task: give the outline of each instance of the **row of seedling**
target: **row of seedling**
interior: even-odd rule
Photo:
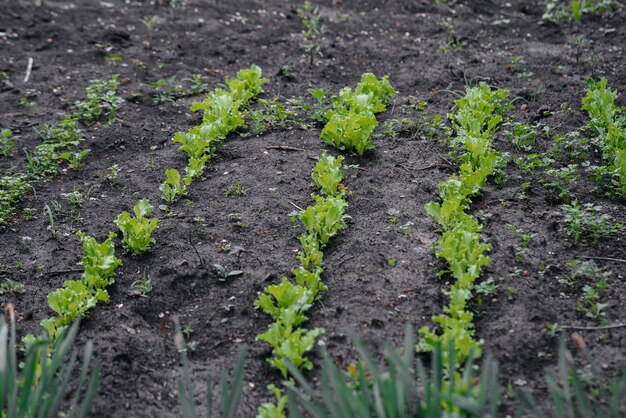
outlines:
[[[267,362],[279,370],[284,377],[288,376],[287,361],[298,368],[309,370],[314,366],[305,354],[313,348],[316,338],[324,332],[323,328],[306,329],[302,325],[307,319],[307,312],[327,287],[321,280],[323,257],[323,250],[333,236],[346,227],[347,216],[345,212],[347,205],[346,192],[341,182],[343,178],[342,167],[343,156],[333,157],[323,152],[312,173],[312,178],[321,193],[312,195],[315,204],[293,215],[291,220],[295,223],[297,217],[307,230],[298,237],[302,247],[298,255],[300,266],[292,271],[294,277],[292,281],[284,276],[279,284],[267,286],[255,302],[255,306],[270,316],[273,320],[266,332],[258,335],[257,339],[268,343],[272,348],[272,356]],[[261,408],[271,408],[269,404]]]
[[[160,187],[164,199],[169,203],[175,202],[180,196],[184,195],[192,182],[203,174],[207,163],[221,148],[228,134],[235,131],[244,124],[243,111],[253,99],[263,92],[262,85],[269,81],[262,76],[262,69],[253,64],[249,69],[245,69],[238,71],[236,79],[226,79],[226,90],[218,89],[208,94],[204,101],[192,103],[191,112],[203,111],[202,123],[185,132],[177,132],[172,140],[180,145],[179,149],[187,154],[188,161],[183,178],[177,169],[170,169],[165,172],[167,179]]]
[[[116,114],[123,101],[116,93],[119,86],[118,76],[114,75],[107,80],[92,80],[86,90],[86,98],[75,102],[74,107],[76,111],[66,116],[56,125],[43,124],[35,128],[37,133],[43,142],[35,147],[31,152],[26,151],[26,161],[27,173],[22,173],[0,177],[0,228],[5,227],[13,217],[17,206],[31,188],[29,182],[39,181],[57,174],[60,164],[64,161],[72,170],[84,166],[84,158],[90,151],[89,149],[77,150],[84,138],[78,123],[89,125],[107,116],[109,125],[115,120]],[[12,156],[15,141],[11,139],[11,130],[2,130],[1,155],[7,157]]]
[[[421,339],[417,349],[425,351],[434,351],[438,344],[444,349],[444,364],[448,364],[449,357],[454,359],[454,370],[447,370],[453,374],[471,355],[480,356],[482,342],[476,339],[472,313],[468,308],[475,282],[490,259],[485,253],[492,248],[489,244],[481,242],[481,225],[467,212],[473,196],[478,194],[498,165],[500,154],[492,148],[492,136],[502,120],[504,111],[508,108],[508,92],[504,90],[491,90],[487,84],[481,83],[478,87],[467,88],[465,96],[455,101],[456,109],[448,116],[457,135],[449,139],[449,145],[458,150],[461,163],[460,171],[438,185],[441,203],[431,201],[425,207],[426,212],[436,220],[441,227],[442,235],[435,246],[436,256],[446,260],[448,266],[439,275],[450,275],[453,280],[451,287],[444,292],[450,301],[442,314],[433,317],[433,321],[441,327],[441,333],[437,334],[428,327],[420,329]]]
[[[323,269],[323,250],[333,236],[346,227],[345,209],[348,205],[345,188],[341,183],[343,177],[342,168],[343,156],[331,157],[324,151],[314,169],[311,177],[321,193],[311,195],[316,204],[292,215],[293,224],[299,219],[306,231],[298,237],[302,248],[298,255],[300,266],[292,271],[293,282],[284,276],[279,284],[267,286],[254,304],[274,320],[265,333],[256,337],[272,346],[272,357],[268,360],[269,364],[278,369],[284,377],[288,377],[288,363],[299,369],[311,370],[314,364],[304,355],[313,348],[316,338],[324,332],[323,328],[306,329],[301,326],[307,319],[306,313],[327,287],[321,280]],[[385,77],[379,80],[372,73],[365,73],[354,91],[349,87],[344,88],[334,100],[333,107],[324,114],[326,124],[322,132],[322,139],[340,149],[360,155],[372,148],[371,135],[377,123],[374,113],[385,111],[389,101],[396,93]],[[259,417],[281,417],[287,400],[275,386],[270,387],[277,399],[277,404],[267,403],[259,408]]]
[[[239,71],[237,79],[227,80],[228,92],[219,89],[212,93],[201,103],[194,103],[191,111],[204,110],[203,123],[186,133],[178,132],[173,140],[182,144],[181,148],[189,154],[189,163],[184,184],[185,189],[190,184],[192,179],[202,174],[206,162],[221,145],[226,135],[239,127],[244,121],[239,109],[262,91],[261,87],[267,80],[261,78],[261,69],[253,65],[250,69]],[[42,322],[52,340],[67,326],[84,315],[100,301],[109,301],[106,287],[114,282],[114,270],[122,263],[115,255],[115,233],[111,232],[106,240],[101,244],[79,232],[83,245],[85,256],[81,261],[85,271],[80,280],[70,280],[65,282],[63,287],[48,294],[48,304],[57,315]],[[141,199],[133,208],[134,216],[124,210],[114,222],[123,234],[122,240],[127,251],[134,255],[144,254],[155,240],[151,235],[158,226],[159,219],[148,217],[154,209],[147,199]],[[180,184],[180,176],[176,170],[167,170],[168,182],[160,186],[161,190],[168,201],[173,201],[183,193]],[[81,106],[77,104],[86,123],[96,120],[102,115],[92,106]],[[171,176],[178,176],[178,181],[170,183]],[[115,117],[109,113],[109,122]],[[111,81],[118,82],[115,76]],[[77,117],[70,120],[76,122]]]
[[[601,150],[604,165],[595,168],[595,178],[608,189],[609,194],[626,198],[626,113],[623,108],[616,106],[615,102],[618,92],[607,87],[607,79],[596,81],[590,78],[587,82],[587,93],[583,100],[581,109],[587,111],[591,119],[587,125],[594,135],[593,142]]]
[[[64,282],[63,287],[48,294],[48,303],[51,309],[55,312],[56,316],[43,320],[42,325],[46,330],[52,342],[60,335],[61,331],[78,319],[83,317],[99,302],[108,302],[108,296],[107,287],[114,283],[115,270],[122,265],[121,260],[115,256],[115,244],[113,240],[117,236],[114,232],[110,232],[106,240],[101,243],[79,231],[78,235],[82,242],[84,254],[80,264],[84,270],[80,280],[68,280]],[[134,216],[125,211],[120,214],[114,222],[122,233],[122,240],[127,251],[135,256],[145,253],[155,241],[151,234],[158,226],[159,219],[147,217],[153,212],[153,207],[147,199],[141,199],[133,208]]]

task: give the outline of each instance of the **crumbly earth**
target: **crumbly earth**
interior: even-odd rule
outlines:
[[[82,170],[67,170],[35,187],[22,204],[15,223],[0,234],[2,275],[25,285],[24,293],[0,296],[1,304],[14,303],[21,333],[38,332],[38,322],[51,315],[45,296],[76,275],[82,250],[75,232],[81,230],[102,240],[115,226],[112,220],[142,197],[162,205],[159,188],[167,168],[183,168],[187,160],[170,139],[176,131],[189,129],[198,120],[188,114],[189,105],[202,96],[181,96],[175,105],[150,103],[151,82],[176,76],[178,81],[202,73],[212,90],[239,69],[258,63],[270,79],[263,97],[284,99],[308,96],[307,87],[324,87],[336,92],[343,86],[356,84],[364,71],[388,76],[399,93],[392,108],[378,120],[446,115],[465,84],[484,80],[495,87],[509,89],[515,105],[508,115],[514,121],[549,125],[551,133],[565,133],[583,126],[588,119],[579,109],[587,76],[606,76],[613,87],[626,93],[625,15],[585,16],[580,24],[541,25],[542,1],[462,0],[452,7],[425,0],[326,0],[317,2],[328,29],[320,56],[312,66],[301,44],[302,26],[296,13],[299,2],[279,0],[200,1],[45,1],[41,8],[26,0],[0,0],[0,70],[7,74],[0,82],[0,126],[19,134],[14,157],[0,160],[2,170],[24,167],[23,149],[31,149],[40,142],[32,127],[58,121],[83,94],[89,80],[120,74],[125,101],[113,126],[98,124],[85,128],[85,147],[92,149]],[[173,339],[172,316],[191,328],[197,347],[190,355],[198,400],[206,398],[206,378],[231,369],[240,344],[249,346],[240,416],[249,417],[270,397],[265,385],[280,382],[279,374],[264,362],[271,350],[254,337],[268,327],[269,318],[252,307],[259,292],[295,267],[299,244],[287,214],[311,203],[310,172],[320,151],[327,148],[315,129],[274,129],[257,136],[232,135],[202,177],[191,186],[188,198],[172,206],[174,217],[157,210],[161,222],[152,251],[143,256],[120,255],[123,263],[110,290],[110,303],[98,305],[82,323],[78,344],[92,339],[102,367],[102,381],[93,416],[179,416],[175,386],[181,370]],[[442,293],[448,282],[435,276],[444,265],[430,251],[438,236],[436,225],[422,207],[436,197],[437,185],[456,171],[448,164],[441,130],[432,138],[421,131],[417,135],[403,134],[393,140],[376,139],[376,149],[361,158],[346,156],[348,164],[358,164],[345,181],[349,191],[349,225],[325,250],[325,281],[330,289],[311,312],[308,326],[327,329],[319,341],[342,367],[357,359],[346,330],[352,329],[378,352],[382,342],[400,346],[407,322],[416,329],[429,323],[448,301]],[[571,249],[560,231],[562,211],[546,201],[546,189],[508,163],[504,187],[487,186],[471,211],[487,220],[482,236],[493,245],[490,264],[482,277],[498,284],[497,290],[477,305],[477,336],[485,340],[485,351],[500,361],[502,385],[528,389],[545,399],[544,368],[555,366],[557,339],[545,325],[549,323],[589,327],[599,324],[577,311],[583,286],[567,286],[562,280],[572,273],[567,261],[597,256],[626,259],[623,231],[593,246],[586,242]],[[602,369],[612,374],[624,365],[625,328],[600,331],[579,331]],[[626,302],[623,263],[597,259],[598,266],[613,272],[603,298],[609,324],[626,320],[621,308]],[[573,189],[581,202],[595,202],[618,221],[626,222],[623,203],[594,192],[590,176],[584,173]],[[73,221],[63,195],[78,188],[91,196],[80,208],[81,222]],[[52,238],[42,207],[56,200],[65,212],[56,218],[57,240]],[[507,223],[536,235],[522,261],[514,252],[520,240]],[[129,295],[129,286],[147,274],[155,287],[145,298]],[[243,270],[244,274],[222,284],[210,265]],[[517,77],[509,64],[513,55],[523,56],[529,77]],[[225,188],[239,180],[248,193],[244,196],[224,196]],[[103,176],[114,163],[121,168],[118,185],[111,185]],[[495,148],[518,155],[505,136],[496,137]],[[522,182],[529,181],[533,192],[526,203],[518,199]],[[417,100],[428,100],[423,114],[401,105]],[[512,413],[517,401],[504,398],[501,413]],[[236,250],[227,255],[215,245],[224,239]],[[159,18],[152,31],[140,20],[151,15]],[[552,139],[540,136],[537,151],[549,149]],[[400,212],[397,225],[390,223],[387,211],[393,208]],[[23,81],[29,56],[34,63],[28,83]],[[577,49],[572,37],[583,34],[588,43]],[[245,229],[232,223],[230,213],[239,213]],[[34,208],[35,219],[26,219],[24,208]],[[19,104],[24,96],[35,105],[29,109]],[[451,41],[462,44],[462,48],[444,48]],[[318,349],[311,357],[319,365]]]

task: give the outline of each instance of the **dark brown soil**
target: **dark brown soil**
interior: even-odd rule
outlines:
[[[77,229],[104,239],[118,214],[144,196],[161,205],[159,187],[167,168],[184,168],[185,157],[170,140],[175,132],[194,126],[187,107],[199,97],[181,97],[177,106],[153,104],[136,96],[152,92],[147,83],[175,76],[180,80],[201,72],[213,89],[239,69],[257,63],[270,79],[264,97],[306,96],[309,86],[337,89],[355,84],[365,70],[387,75],[399,94],[394,107],[380,119],[422,116],[401,106],[409,95],[422,99],[439,90],[463,90],[465,83],[483,79],[519,98],[509,117],[522,123],[540,120],[558,134],[583,126],[587,117],[578,111],[588,75],[605,76],[613,87],[626,93],[626,26],[623,14],[585,17],[580,24],[541,25],[541,1],[462,0],[452,8],[427,1],[324,0],[318,4],[329,29],[321,57],[311,66],[301,46],[297,2],[276,0],[205,1],[191,0],[173,9],[167,1],[45,1],[44,7],[34,7],[30,1],[0,0],[0,67],[9,77],[0,81],[0,127],[12,129],[20,138],[16,149],[32,149],[39,141],[32,126],[57,121],[73,101],[81,98],[89,80],[120,74],[125,102],[114,125],[86,127],[86,147],[92,148],[86,166],[37,185],[21,206],[35,209],[36,219],[25,220],[21,210],[16,223],[0,235],[3,276],[25,284],[25,293],[0,297],[1,304],[14,303],[19,317],[20,332],[38,332],[38,322],[51,315],[45,296],[78,273],[62,271],[74,269],[82,254]],[[298,244],[287,214],[310,203],[310,170],[325,144],[319,139],[319,129],[272,131],[243,139],[234,134],[185,199],[171,208],[178,216],[163,218],[152,250],[143,257],[122,256],[123,264],[110,291],[111,303],[99,305],[81,325],[80,342],[92,339],[103,368],[101,388],[93,416],[132,416],[155,412],[162,417],[179,416],[175,387],[181,368],[173,342],[171,318],[175,315],[194,330],[190,338],[199,344],[191,356],[197,392],[204,398],[206,377],[231,368],[239,345],[249,344],[241,416],[251,417],[260,403],[270,399],[265,386],[281,379],[265,362],[269,346],[254,340],[270,320],[252,307],[259,292],[295,267]],[[423,212],[423,205],[436,197],[437,183],[455,172],[442,158],[447,152],[436,139],[404,137],[376,141],[376,150],[361,158],[348,157],[348,163],[361,165],[356,176],[348,177],[350,225],[327,247],[324,279],[330,289],[311,313],[309,326],[327,329],[320,342],[342,366],[356,358],[345,330],[352,328],[370,344],[401,344],[406,321],[416,328],[429,324],[447,301],[440,291],[447,284],[435,277],[443,264],[432,256],[431,247],[438,236],[435,223]],[[559,207],[546,203],[546,192],[536,180],[523,178],[511,162],[503,189],[488,186],[474,208],[492,214],[483,235],[493,246],[492,260],[483,277],[495,279],[500,288],[480,306],[476,334],[485,340],[485,350],[500,361],[502,382],[531,389],[545,397],[544,368],[555,364],[556,339],[545,324],[597,326],[575,310],[583,291],[558,282],[570,272],[566,261],[585,256],[625,258],[624,231],[598,245],[570,248],[558,228],[562,218]],[[610,373],[625,365],[626,329],[580,332],[597,360]],[[61,194],[77,189],[90,192],[91,199],[81,207],[82,224],[73,223],[69,216],[56,219],[59,240],[52,239],[42,207],[56,199],[69,210]],[[604,298],[610,324],[626,321],[621,308],[626,302],[623,263],[598,260],[598,265],[614,272]],[[595,202],[619,221],[626,222],[623,203],[592,193],[593,183],[586,174],[574,190],[582,202]],[[508,223],[537,234],[523,262],[516,260],[514,247],[519,241]],[[447,114],[456,96],[441,91],[428,100],[426,115]],[[151,277],[155,289],[144,298],[131,297],[127,290],[144,273]],[[225,284],[207,267],[215,263],[243,270],[245,274]],[[448,18],[464,48],[447,53],[439,49],[451,39],[438,22]],[[512,55],[523,55],[531,80],[517,78],[508,64]],[[387,220],[390,207],[400,211],[399,225],[413,222],[405,236]],[[225,197],[224,189],[239,180],[248,190],[247,196]],[[592,42],[578,59],[571,38],[578,33]],[[531,181],[534,193],[527,204],[516,199],[523,181]],[[215,244],[223,239],[244,250],[232,256],[219,252]],[[111,186],[103,176],[112,164],[120,165],[119,185]],[[30,88],[39,92],[30,111],[18,104]],[[140,18],[154,15],[160,18],[151,34]],[[237,228],[228,217],[238,212],[248,228]],[[35,59],[29,82],[23,82],[28,57]],[[504,137],[495,141],[498,150],[514,152]],[[24,164],[22,151],[1,167]],[[121,57],[121,65],[105,60],[107,53]],[[542,136],[537,149],[546,150],[551,142]],[[276,145],[299,148],[305,151],[267,149]],[[502,412],[512,412],[515,402],[506,400]],[[292,76],[279,75],[283,66],[290,66]],[[202,267],[190,242],[190,236],[201,257]],[[397,267],[388,266],[389,257],[398,259]],[[29,245],[21,245],[24,235],[33,238]],[[551,267],[540,277],[541,264]],[[206,227],[200,227],[197,217],[205,218]]]

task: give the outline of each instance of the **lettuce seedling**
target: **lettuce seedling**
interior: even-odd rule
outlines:
[[[164,199],[169,203],[173,203],[177,200],[179,196],[183,195],[185,191],[185,187],[184,183],[181,183],[181,177],[179,172],[175,169],[170,169],[165,171],[165,175],[167,176],[167,180],[160,185],[159,189],[162,193]]]
[[[81,230],[76,233],[80,238],[82,242],[84,256],[79,264],[83,266],[82,282],[91,288],[104,288],[109,285],[114,283],[115,270],[122,265],[122,261],[115,256],[115,244],[113,240],[117,235],[113,232],[110,232],[106,240],[99,244],[93,237],[85,235]]]
[[[216,124],[215,129],[216,133],[221,137],[225,137],[228,133],[233,131],[243,124],[244,120],[239,109],[241,101],[237,100],[230,94],[218,88],[215,92],[210,93],[204,101],[193,103],[191,109],[192,113],[203,109],[203,125],[210,124]]]
[[[178,148],[192,158],[200,158],[207,154],[211,159],[215,153],[222,145],[222,138],[219,131],[221,130],[217,124],[208,123],[191,128],[188,132],[177,132],[174,136],[173,141],[182,145]]]
[[[206,164],[211,157],[208,155],[204,155],[198,158],[189,158],[188,164],[185,168],[186,175],[183,180],[184,182],[184,190],[191,184],[193,180],[199,177],[203,174],[206,167]]]
[[[328,122],[324,127],[321,134],[321,138],[327,143],[332,145],[341,150],[349,151],[360,156],[369,150],[373,149],[374,145],[371,140],[371,135],[378,123],[373,113],[369,111],[358,112],[351,110],[346,112],[336,112],[331,115]]]
[[[287,377],[287,372],[286,361],[290,362],[296,367],[302,369],[311,370],[313,366],[312,362],[304,356],[308,351],[312,350],[316,338],[326,331],[322,328],[316,328],[311,330],[307,330],[302,328],[295,328],[298,317],[298,313],[292,308],[282,309],[277,321],[271,324],[266,332],[257,336],[257,340],[265,341],[273,347],[273,357],[268,359],[268,363],[279,370],[284,377]]]
[[[267,286],[262,293],[254,303],[255,307],[260,309],[275,320],[280,319],[282,310],[287,309],[292,309],[295,314],[293,325],[298,326],[306,320],[305,312],[311,307],[314,300],[314,295],[312,291],[301,285],[295,285],[289,281],[286,277],[282,277],[280,284]]]
[[[102,289],[94,289],[79,281],[69,280],[64,283],[62,288],[48,294],[48,303],[50,307],[57,315],[57,316],[43,320],[41,324],[46,330],[50,339],[54,341],[63,328],[69,325],[78,318],[84,316],[86,312],[96,306],[98,301],[108,302],[108,294],[106,290]]]
[[[370,94],[374,97],[375,105],[373,109],[368,109],[375,113],[384,112],[392,97],[396,96],[397,93],[390,83],[389,84],[388,76],[385,76],[379,80],[377,78],[373,73],[363,73],[360,81],[355,89],[355,94],[360,95],[364,94],[368,95]]]
[[[127,250],[135,255],[143,254],[148,250],[151,244],[156,241],[151,236],[152,232],[158,227],[159,219],[149,219],[144,216],[151,214],[154,208],[150,203],[148,199],[140,199],[133,209],[135,216],[134,218],[126,211],[122,212],[114,222],[123,233],[123,241]]]
[[[323,254],[320,247],[320,241],[315,233],[301,234],[299,238],[302,248],[297,257],[301,263],[301,267],[305,269],[317,268],[321,267],[323,259]]]
[[[457,108],[451,117],[451,121],[453,128],[457,131],[460,138],[467,136],[482,138],[487,138],[492,135],[496,128],[502,120],[502,115],[510,106],[508,100],[509,92],[505,90],[492,90],[486,83],[482,82],[477,87],[467,88],[465,96],[455,101]]]
[[[314,195],[313,198],[316,202],[315,206],[311,206],[301,212],[299,216],[301,221],[310,234],[315,234],[318,238],[321,246],[325,246],[331,237],[341,230],[346,228],[345,220],[349,218],[345,213],[345,209],[349,204],[341,198],[333,197],[329,196],[325,197]]]
[[[626,196],[626,114],[623,108],[616,106],[615,101],[618,95],[617,91],[608,88],[606,78],[596,82],[590,78],[587,82],[587,94],[583,99],[581,109],[587,111],[591,119],[587,124],[596,137],[592,140],[602,151],[602,155],[605,165],[595,170],[598,181],[607,180],[610,195]]]
[[[249,69],[243,69],[238,71],[236,79],[227,79],[226,84],[233,99],[242,103],[246,103],[263,92],[262,85],[268,83],[268,79],[262,77],[262,69],[256,65],[252,65]]]
[[[327,291],[328,287],[322,282],[320,277],[323,271],[319,266],[313,270],[308,270],[305,268],[301,267],[292,271],[295,281],[301,286],[303,286],[310,290],[314,296],[314,298],[318,298],[319,293],[322,291]]]
[[[311,176],[316,185],[320,188],[322,193],[329,196],[336,196],[345,192],[344,189],[340,188],[340,184],[343,178],[342,167],[343,157],[341,156],[335,157],[329,156],[325,150],[322,153],[318,162],[314,168]]]

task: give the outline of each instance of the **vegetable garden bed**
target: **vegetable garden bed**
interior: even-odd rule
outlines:
[[[590,364],[575,348],[585,342],[603,379],[617,374],[626,364],[623,348],[626,332],[625,234],[626,106],[626,7],[584,9],[584,13],[538,1],[385,1],[329,0],[312,5],[293,1],[46,1],[39,8],[29,1],[0,0],[0,228],[0,304],[14,306],[19,337],[40,333],[43,319],[51,332],[82,316],[76,345],[92,340],[94,357],[101,361],[100,389],[92,411],[94,416],[180,416],[177,382],[182,373],[179,349],[185,349],[193,372],[193,388],[201,399],[208,390],[205,378],[232,368],[240,346],[248,344],[239,416],[254,416],[260,404],[276,401],[266,385],[281,386],[287,349],[279,343],[307,331],[310,339],[292,360],[317,380],[324,348],[340,369],[353,371],[359,356],[348,334],[353,329],[380,359],[384,344],[401,347],[408,324],[422,340],[416,346],[424,352],[452,340],[459,368],[472,347],[499,360],[500,417],[519,407],[518,391],[530,390],[543,406],[549,404],[544,369],[556,367],[559,335],[567,336],[577,367],[586,371]],[[60,288],[98,296],[71,311],[59,306]],[[185,343],[174,344],[175,318],[181,322]],[[302,317],[287,319],[281,309],[294,306]],[[277,296],[287,286],[302,298]]]

